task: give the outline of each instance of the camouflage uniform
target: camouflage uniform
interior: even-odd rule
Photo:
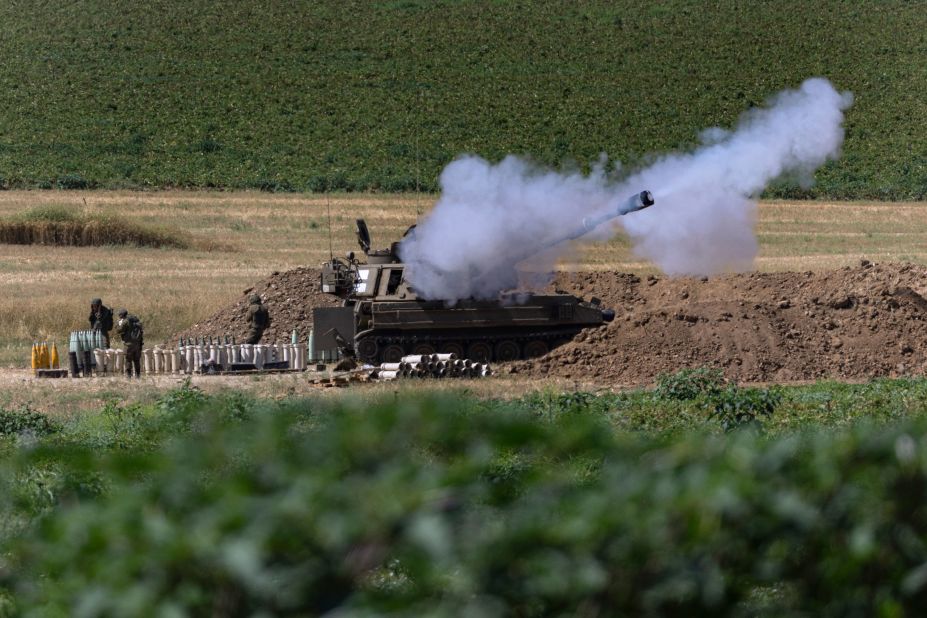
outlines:
[[[116,329],[122,340],[125,344],[125,364],[127,377],[132,377],[133,365],[135,372],[135,377],[140,377],[141,360],[141,356],[143,344],[142,326],[137,317],[133,315],[129,316],[124,308],[119,313],[120,318]],[[137,326],[139,330],[139,336],[137,340],[133,338],[132,333]]]
[[[91,312],[89,316],[90,330],[102,332],[104,348],[109,348],[110,338],[109,334],[113,327],[113,314],[111,309],[102,304],[101,299],[96,298],[91,301]]]
[[[256,294],[252,294],[249,299],[250,305],[247,313],[250,327],[245,339],[245,343],[250,344],[256,344],[261,340],[264,330],[269,326],[270,318],[268,310],[262,303],[260,296]]]

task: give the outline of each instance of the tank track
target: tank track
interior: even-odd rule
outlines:
[[[431,352],[448,351],[448,347],[458,347],[454,351],[463,357],[486,362],[503,362],[540,356],[550,350],[571,340],[583,329],[569,328],[542,329],[519,332],[456,332],[437,334],[433,332],[371,333],[355,341],[355,349],[360,359],[368,363],[393,362],[398,360],[397,355],[424,353],[430,348]],[[489,352],[488,357],[473,358],[473,351],[485,353],[488,346]],[[517,354],[512,353],[517,348]]]

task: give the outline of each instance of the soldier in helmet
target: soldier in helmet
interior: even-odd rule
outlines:
[[[91,330],[98,331],[102,333],[104,347],[109,349],[109,334],[113,327],[113,314],[111,309],[102,304],[101,298],[94,298],[91,302],[91,312],[89,318]]]
[[[270,316],[266,306],[263,305],[260,295],[256,294],[252,294],[249,298],[249,306],[247,314],[249,323],[249,330],[246,337],[245,343],[250,344],[256,344],[261,340],[264,330],[270,326]]]
[[[127,377],[132,377],[134,366],[135,377],[140,378],[141,357],[143,342],[143,326],[139,319],[133,315],[129,315],[126,309],[120,309],[118,313],[117,331],[125,345],[125,351],[126,373]]]

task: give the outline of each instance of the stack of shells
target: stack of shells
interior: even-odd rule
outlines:
[[[233,365],[249,364],[260,371],[273,362],[275,368],[279,368],[279,363],[284,362],[286,368],[299,371],[305,370],[307,365],[307,345],[302,343],[242,344],[230,343],[228,339],[223,343],[203,340],[184,341],[175,349],[164,349],[159,346],[143,350],[143,368],[146,373],[201,373],[209,367],[224,371],[231,370]]]
[[[49,346],[47,340],[41,343],[37,342],[33,342],[31,357],[31,367],[33,370],[46,369],[59,369],[59,359],[57,347],[54,342]]]
[[[455,353],[446,354],[412,355],[402,357],[401,362],[381,364],[371,377],[387,381],[402,378],[478,378],[492,376],[492,370],[488,364],[464,359],[458,359]]]
[[[102,375],[105,371],[106,367],[104,363],[98,362],[99,357],[94,351],[103,349],[103,335],[101,331],[83,330],[70,332],[69,349],[69,365],[71,376],[76,377],[81,376],[90,377],[95,367],[98,375]]]
[[[208,370],[225,371],[231,370],[233,365],[251,365],[258,370],[263,370],[268,364],[273,363],[273,368],[285,368],[303,372],[307,366],[307,345],[303,343],[242,344],[231,343],[229,338],[208,341],[204,339],[181,340],[177,347],[156,346],[142,350],[142,372],[148,375],[187,374],[198,374]],[[82,371],[85,377],[92,375],[91,369],[95,369],[95,375],[100,376],[108,373],[120,375],[126,372],[125,352],[121,349],[103,349],[101,333],[91,331],[77,331],[71,335],[71,373],[75,378]]]

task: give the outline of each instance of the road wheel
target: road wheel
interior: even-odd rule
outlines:
[[[543,356],[548,353],[549,349],[547,343],[542,340],[532,340],[525,344],[524,349],[524,354],[525,358],[538,358]]]
[[[471,343],[470,343],[467,349],[466,357],[472,361],[486,363],[490,361],[492,356],[492,348],[488,342],[482,341],[476,341]]]
[[[439,348],[439,353],[451,354],[455,354],[459,358],[464,358],[464,346],[459,342],[444,342]]]
[[[393,363],[400,362],[405,353],[403,347],[397,344],[390,344],[383,349],[380,357],[383,362]]]
[[[359,359],[365,363],[372,364],[376,362],[379,347],[375,339],[371,338],[365,338],[358,342],[356,352]]]
[[[416,355],[430,355],[435,353],[435,348],[432,344],[426,343],[418,343],[413,346],[411,354]]]
[[[520,350],[519,346],[515,341],[509,340],[503,340],[496,344],[494,357],[497,362],[508,362],[516,360],[520,357]]]

